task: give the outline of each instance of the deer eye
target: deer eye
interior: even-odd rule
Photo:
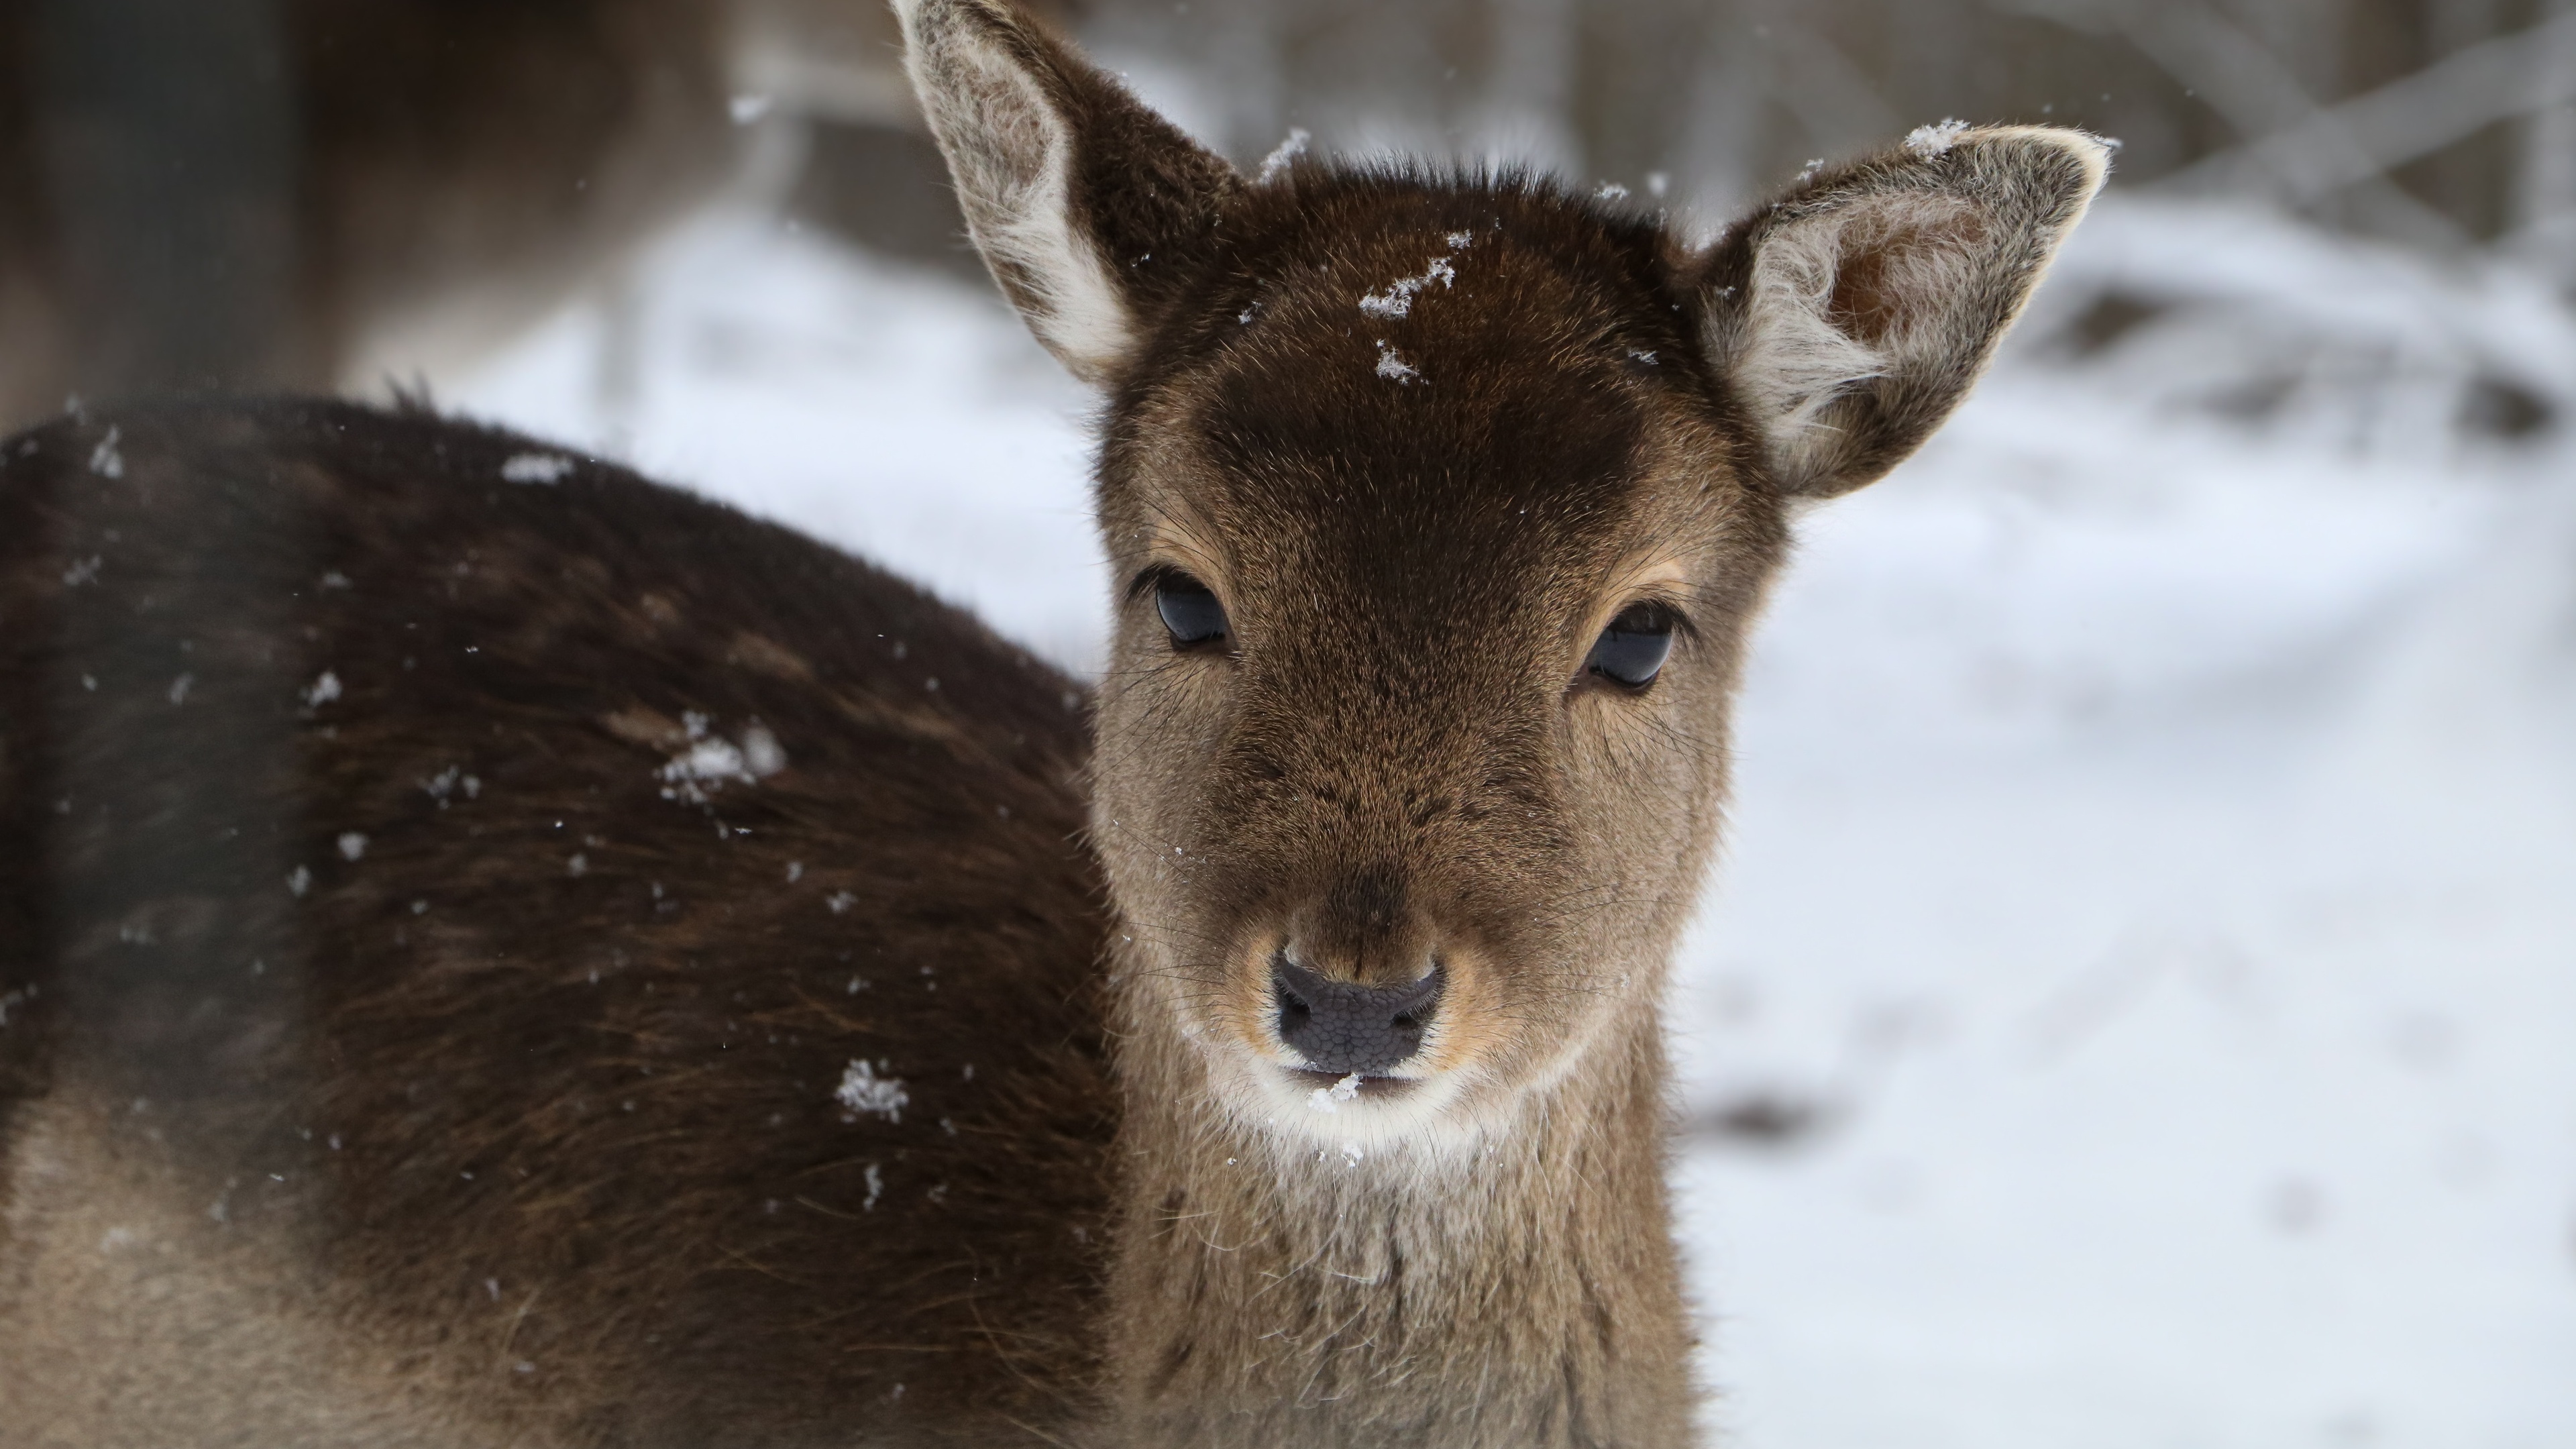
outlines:
[[[1174,571],[1162,574],[1154,584],[1156,609],[1176,648],[1187,648],[1223,640],[1231,630],[1225,609],[1208,587],[1188,575]]]
[[[1675,622],[1672,612],[1660,604],[1642,603],[1631,605],[1614,618],[1596,641],[1586,660],[1585,671],[1630,689],[1642,689],[1654,681],[1670,653]]]

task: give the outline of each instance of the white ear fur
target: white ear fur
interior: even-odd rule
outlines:
[[[1093,242],[1077,223],[1073,193],[1074,133],[1059,99],[987,6],[972,0],[894,0],[905,41],[905,65],[935,136],[951,165],[972,240],[1041,341],[1078,377],[1090,382],[1105,381],[1134,343],[1132,312]]]
[[[1920,354],[1929,327],[1924,316],[1961,288],[1965,269],[1953,248],[1917,247],[1899,263],[1905,277],[1889,290],[1903,292],[1892,335],[1870,339],[1837,325],[1830,312],[1845,260],[1870,247],[1887,245],[1897,233],[1963,209],[1936,196],[1859,203],[1785,226],[1756,253],[1748,287],[1747,344],[1741,356],[1740,386],[1783,471],[1804,477],[1830,449],[1832,429],[1821,413],[1860,384],[1893,374],[1907,354]]]
[[[2042,127],[1944,128],[1918,130],[1903,153],[1856,169],[1757,217],[1740,301],[1724,329],[1734,387],[1762,438],[1775,476],[1792,492],[1829,494],[1870,481],[1921,440],[1973,382],[2107,173],[2108,147],[2083,133]],[[1849,436],[1869,408],[1837,405],[1872,394],[1902,414],[1876,439]],[[1867,316],[1836,315],[1852,290],[1866,295]]]

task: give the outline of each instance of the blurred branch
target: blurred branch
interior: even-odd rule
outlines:
[[[2454,249],[2466,248],[2470,239],[2458,224],[2398,187],[2362,140],[2347,130],[2341,108],[2322,108],[2284,64],[2266,46],[2201,0],[2155,0],[2121,7],[2116,23],[2121,33],[2158,65],[2195,92],[2246,138],[2299,136],[2299,147],[2274,151],[2261,141],[2231,154],[2253,158],[2222,173],[2224,184],[2235,189],[2260,189],[2266,177],[2273,192],[2303,203],[2352,186],[2385,222],[2423,243]],[[2186,185],[2184,177],[2200,177],[2204,184],[2219,177],[2202,176],[2202,162],[2169,179],[2169,184]]]
[[[1880,98],[1880,85],[1821,31],[1795,18],[1794,8],[1780,7],[1771,20],[1772,37],[1786,65],[1769,88],[1775,97],[1786,104],[1819,148],[1829,152],[1856,144],[1881,142],[1906,128],[1906,123]]]
[[[2301,203],[2368,179],[2460,140],[2495,122],[2576,99],[2576,11],[2521,31],[2468,46],[2426,68],[2356,98],[2319,110],[2248,145],[2203,159],[2170,177],[2171,184],[2219,189],[2242,188],[2255,172],[2272,177],[2277,191]]]

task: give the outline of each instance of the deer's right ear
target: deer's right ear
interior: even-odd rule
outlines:
[[[1044,344],[1079,378],[1099,384],[1113,379],[1139,342],[1145,321],[1194,259],[1212,244],[1222,208],[1244,183],[1225,161],[1204,149],[1003,0],[894,0],[906,47],[905,66],[953,175],[972,239],[998,282]]]
[[[1735,227],[1705,260],[1700,282],[1710,355],[1746,414],[1771,479],[1786,494],[1827,498],[1875,480],[1915,450],[1963,398],[2105,178],[2110,147],[2081,131],[2036,127],[1971,128],[1954,122],[1920,129],[1899,149],[1814,176]]]

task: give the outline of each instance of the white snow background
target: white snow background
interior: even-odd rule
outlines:
[[[1744,1449],[2568,1449],[2576,1440],[2576,427],[2576,321],[2539,283],[2343,241],[2254,212],[2111,197],[2094,213],[1989,381],[1929,449],[1884,483],[1812,516],[1746,684],[1728,855],[1682,956],[1671,1010],[1690,1121],[1674,1169],[1721,1440]],[[1086,517],[1087,399],[985,288],[860,255],[738,206],[673,232],[611,288],[467,373],[429,378],[444,405],[608,454],[899,568],[1071,668],[1093,669],[1109,587]],[[2457,421],[2501,382],[2555,404],[2561,424],[2531,440],[2498,442]]]

